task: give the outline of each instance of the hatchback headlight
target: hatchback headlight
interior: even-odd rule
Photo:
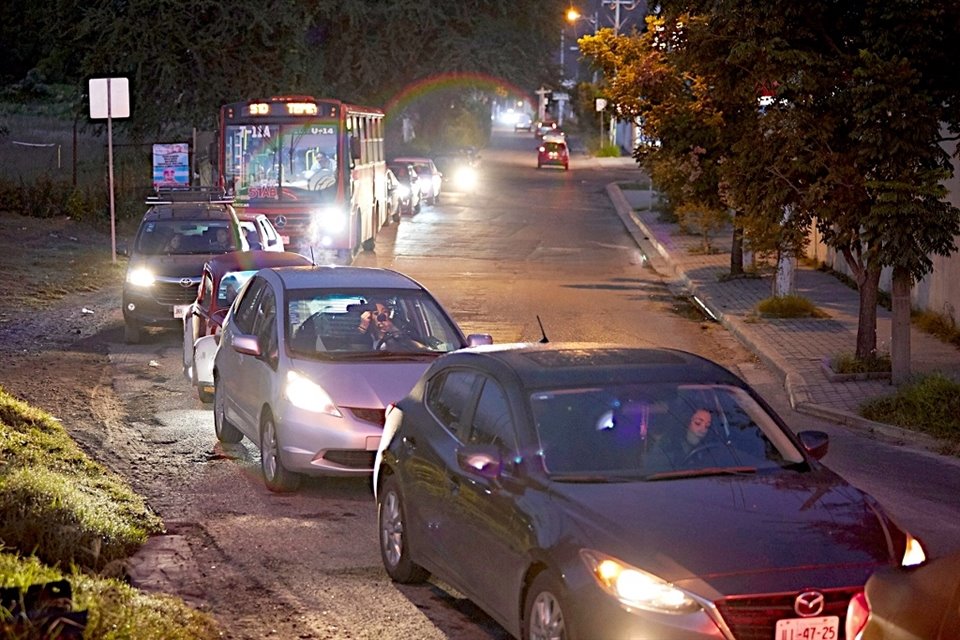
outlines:
[[[149,269],[141,267],[128,271],[126,278],[127,283],[140,287],[150,287],[155,281],[155,277]]]
[[[406,198],[410,196],[410,188],[406,185],[401,184],[396,188],[400,198]]]
[[[690,613],[700,610],[700,605],[683,591],[658,577],[602,553],[587,549],[582,549],[580,555],[600,587],[609,594],[626,606],[664,613]]]
[[[298,408],[308,411],[327,414],[336,417],[342,417],[341,413],[324,389],[306,377],[294,371],[288,372],[284,391],[291,404]]]

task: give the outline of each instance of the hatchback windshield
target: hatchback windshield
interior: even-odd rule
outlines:
[[[361,353],[442,353],[458,349],[463,346],[459,332],[433,298],[421,291],[413,290],[348,290],[303,289],[287,291],[286,329],[291,351],[302,356],[343,357]]]
[[[744,391],[736,387],[716,385],[639,384],[632,385],[540,391],[530,398],[546,468],[553,475],[621,476],[654,478],[697,474],[701,471],[753,472],[803,462],[803,456],[769,415]]]

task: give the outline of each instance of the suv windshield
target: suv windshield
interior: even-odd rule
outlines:
[[[227,220],[207,220],[165,219],[148,221],[143,224],[138,234],[135,249],[137,253],[144,255],[218,254],[239,250],[240,248]]]

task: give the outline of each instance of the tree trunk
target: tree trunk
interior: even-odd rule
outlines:
[[[910,296],[912,284],[912,278],[906,269],[895,267],[893,271],[892,286],[892,313],[891,358],[891,382],[895,385],[900,385],[906,382],[910,375],[910,363],[911,355],[910,332],[911,301]]]
[[[855,358],[865,360],[875,355],[877,338],[877,306],[879,286],[881,271],[878,266],[868,265],[864,268],[862,278],[858,278],[859,290],[859,308],[857,340]]]
[[[736,224],[737,213],[735,211],[730,259],[730,276],[736,276],[743,275],[744,271],[743,266],[743,229]]]

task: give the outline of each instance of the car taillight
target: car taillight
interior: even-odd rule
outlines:
[[[861,640],[861,635],[868,621],[870,609],[868,601],[864,592],[859,592],[851,598],[847,611],[845,625],[845,638],[848,640]]]

